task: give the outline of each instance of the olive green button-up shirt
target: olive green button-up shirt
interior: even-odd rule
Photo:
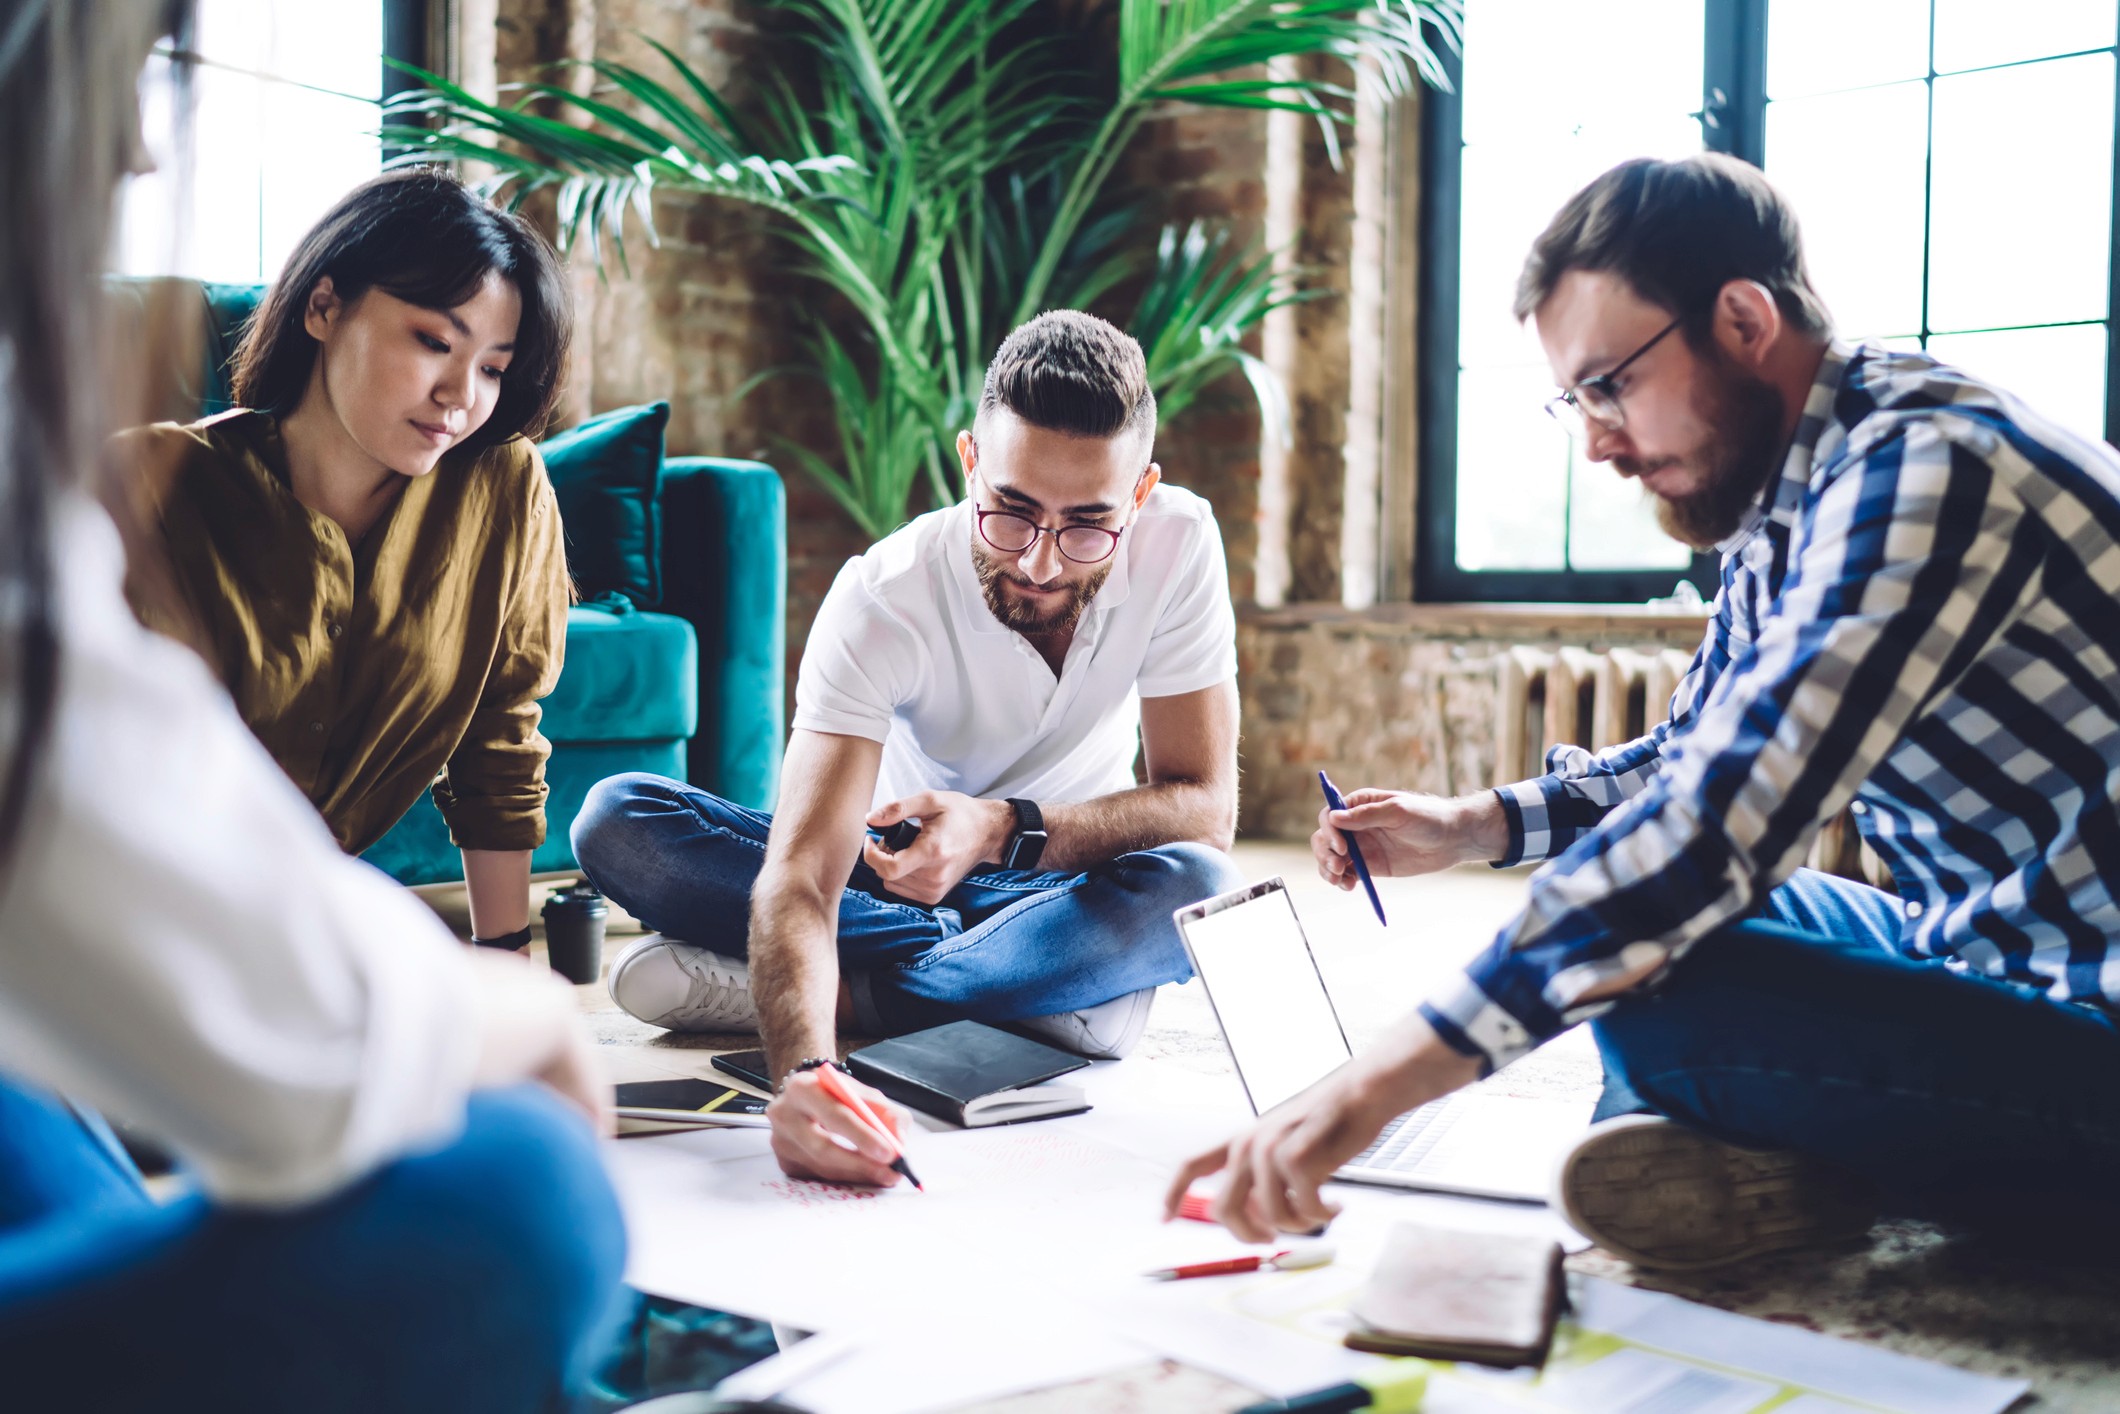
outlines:
[[[478,454],[451,452],[426,476],[408,479],[396,505],[355,545],[332,519],[303,505],[291,491],[277,420],[263,413],[239,410],[186,426],[159,424],[124,434],[119,455],[151,467],[162,490],[151,509],[193,623],[189,626],[134,585],[134,607],[148,625],[199,640],[249,726],[326,819],[344,850],[357,854],[376,842],[430,788],[459,848],[500,851],[533,849],[544,840],[548,743],[539,731],[539,699],[551,691],[561,670],[569,590],[559,513],[540,456],[520,437]]]

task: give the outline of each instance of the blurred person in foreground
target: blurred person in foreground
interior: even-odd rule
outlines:
[[[1531,877],[1527,907],[1451,986],[1335,1074],[1183,1169],[1176,1186],[1226,1166],[1217,1214],[1246,1239],[1312,1227],[1328,1213],[1318,1186],[1394,1117],[1485,1075],[1579,1022],[1591,1021],[1608,1077],[1599,1119],[1561,1167],[1556,1202],[1599,1245],[1638,1264],[1682,1269],[1865,1231],[1879,1209],[2002,1229],[2046,1226],[2073,1242],[2102,1231],[2120,1168],[2120,1051],[2120,453],[2053,423],[2018,398],[1923,354],[1837,339],[1808,277],[1795,217],[1756,168],[1710,155],[1621,164],[1569,201],[1532,248],[1515,307],[1533,321],[1560,390],[1548,408],[1578,434],[1588,457],[1642,483],[1670,535],[1721,555],[1721,584],[1703,643],[1662,727],[1604,752],[1556,747],[1542,778],[1456,800],[1365,789],[1322,818],[1312,846],[1326,880],[1351,887],[1350,838],[1382,873],[1413,876],[1462,862],[1552,860]],[[1894,893],[1799,867],[1819,829],[1846,808],[1893,874]]]
[[[126,567],[115,525],[88,495],[86,472],[122,394],[96,371],[99,282],[118,180],[141,165],[135,82],[152,43],[188,30],[187,6],[160,0],[11,0],[0,8],[0,862],[0,1366],[11,1406],[112,1408],[514,1411],[556,1407],[581,1379],[616,1314],[624,1233],[595,1145],[608,1107],[568,986],[513,957],[464,949],[414,897],[341,852],[317,814],[265,752],[196,656],[138,626],[120,590]],[[137,1125],[178,1153],[194,1192],[154,1202],[97,1112]]]

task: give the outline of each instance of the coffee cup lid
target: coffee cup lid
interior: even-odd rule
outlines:
[[[577,882],[554,891],[547,899],[544,906],[545,910],[550,910],[556,905],[563,908],[589,908],[599,910],[607,908],[604,897],[585,881]]]

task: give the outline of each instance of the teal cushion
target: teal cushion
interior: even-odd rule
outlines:
[[[206,375],[199,416],[212,416],[234,407],[230,386],[233,360],[248,325],[269,287],[255,284],[222,284],[207,282],[202,287],[208,304],[207,353]]]
[[[557,687],[543,702],[542,732],[554,743],[683,740],[692,737],[698,725],[697,639],[691,623],[671,615],[579,605],[569,610],[564,667]]]
[[[618,593],[640,608],[653,608],[661,602],[660,481],[669,403],[661,401],[600,414],[539,444],[565,526],[568,567],[585,599]]]
[[[547,840],[532,854],[532,869],[538,873],[576,868],[569,837],[570,828],[592,786],[611,776],[639,770],[679,778],[684,770],[685,744],[681,741],[557,745],[547,768]],[[461,854],[451,842],[448,828],[430,795],[422,795],[410,811],[361,858],[408,887],[462,879]]]

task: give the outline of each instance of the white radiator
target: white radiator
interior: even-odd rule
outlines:
[[[1574,647],[1548,648],[1516,646],[1503,653],[1498,666],[1495,785],[1500,786],[1543,774],[1545,753],[1553,745],[1570,744],[1597,750],[1635,739],[1667,719],[1670,698],[1690,663],[1690,655],[1675,649],[1612,648],[1598,652]]]
[[[1498,664],[1495,786],[1504,786],[1544,774],[1547,749],[1567,743],[1596,750],[1636,739],[1667,719],[1671,697],[1690,664],[1691,655],[1676,649],[1588,649],[1515,646],[1503,653]],[[1889,890],[1893,887],[1890,873],[1859,835],[1849,812],[1843,811],[1823,826],[1808,855],[1810,866]]]

